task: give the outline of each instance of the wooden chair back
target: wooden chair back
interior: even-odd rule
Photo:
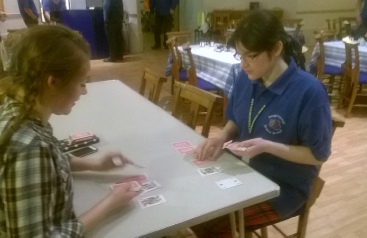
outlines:
[[[339,20],[334,18],[335,19],[327,19],[326,22],[327,20],[328,30],[338,31],[337,26]]]
[[[367,97],[367,93],[362,90],[362,84],[359,79],[360,73],[360,62],[359,51],[358,47],[359,43],[357,42],[351,42],[347,40],[344,40],[345,47],[346,53],[346,60],[342,67],[343,71],[343,86],[341,95],[338,106],[342,107],[346,102],[347,106],[345,117],[349,117],[353,107],[367,107],[367,106],[362,99],[357,105],[355,102],[357,98]]]
[[[180,120],[195,130],[198,120],[199,113],[206,109],[205,117],[202,128],[201,135],[208,137],[213,117],[214,109],[217,104],[221,104],[224,99],[220,96],[203,90],[191,85],[179,82],[175,82],[175,88],[174,101],[172,115]],[[190,108],[188,113],[182,112],[182,104],[186,104],[188,100],[190,104]]]
[[[357,24],[356,18],[354,17],[339,17],[339,32],[338,34],[340,38],[344,38],[346,36],[350,36],[352,33],[352,26],[356,26]]]
[[[303,28],[304,23],[302,22],[298,23],[297,22],[295,29],[295,30],[292,35],[295,39],[296,38],[299,36],[302,26]]]
[[[196,87],[198,86],[197,79],[197,74],[195,65],[192,54],[191,49],[190,47],[186,47],[183,49],[187,54],[189,59],[190,65],[191,66],[187,69],[188,77],[189,84]]]
[[[177,39],[176,37],[172,37],[166,41],[167,45],[170,51],[173,62],[171,68],[171,76],[172,74],[171,81],[171,93],[173,96],[174,90],[174,85],[175,81],[187,81],[187,77],[183,78],[180,78],[180,72],[184,70],[182,66],[182,57],[180,52],[178,49]]]
[[[175,37],[176,39],[176,44],[178,45],[182,45],[186,43],[191,42],[191,32],[189,31],[171,31],[173,32],[168,32],[166,33],[167,39],[169,39]]]
[[[324,41],[331,41],[336,39],[336,32],[331,30],[332,31],[326,31],[314,32],[315,34],[315,40],[317,44],[318,42],[319,48],[319,57],[316,64],[317,68],[317,72],[316,76],[322,83],[323,81],[324,77],[325,57]]]
[[[168,39],[166,43],[170,51],[173,62],[172,69],[171,68],[172,73],[172,77],[176,80],[180,79],[179,78],[179,74],[180,70],[182,67],[182,58],[181,54],[178,49],[176,37],[172,37]]]
[[[160,77],[158,74],[151,70],[147,68],[145,68],[143,72],[139,93],[144,96],[147,87],[148,91],[148,99],[154,103],[155,104],[157,104],[159,99],[162,86],[167,80],[168,79],[164,77]]]

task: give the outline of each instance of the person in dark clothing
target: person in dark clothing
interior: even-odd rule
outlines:
[[[354,39],[357,40],[362,37],[364,37],[367,32],[367,5],[364,0],[355,0],[357,1],[356,14],[357,12],[356,16],[358,27],[354,33]]]
[[[28,28],[29,27],[39,24],[38,23],[38,14],[37,9],[33,0],[18,0],[18,4],[19,10],[24,22]]]
[[[103,60],[105,62],[117,62],[123,60],[123,37],[122,33],[123,11],[123,7],[122,0],[104,0],[103,7],[103,11],[105,26],[105,30],[108,42],[109,48],[109,57]]]
[[[154,35],[155,45],[151,47],[153,48],[151,49],[160,49],[161,47],[161,33],[165,34],[164,35],[163,45],[166,49],[168,48],[166,44],[167,38],[166,33],[170,31],[172,26],[174,10],[178,4],[178,0],[150,0],[150,10],[151,14],[155,13],[156,15],[155,24]]]
[[[59,22],[60,24],[60,11],[62,11],[66,10],[66,1],[64,0],[43,0],[42,2],[43,12],[44,10],[44,15],[46,22]]]

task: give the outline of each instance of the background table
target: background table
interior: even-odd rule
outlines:
[[[234,82],[238,75],[241,70],[240,61],[236,60],[233,56],[235,52],[234,49],[228,52],[226,51],[216,52],[214,47],[207,46],[201,47],[198,45],[191,45],[191,50],[195,64],[197,76],[215,85],[224,91],[224,94],[229,98],[230,94],[231,94]],[[182,56],[183,66],[187,68],[190,65],[188,55],[179,47]]]
[[[345,62],[346,56],[345,49],[345,45],[343,41],[331,41],[329,42],[324,42],[325,58],[325,65],[328,65],[340,67]],[[367,46],[363,46],[359,45],[358,50],[359,48],[360,62],[360,71],[363,72],[367,72]],[[318,58],[320,54],[320,49],[318,44],[317,43],[312,53],[308,69],[309,72],[312,73],[316,72],[316,63]]]
[[[163,187],[140,195],[136,198],[122,211],[102,223],[87,235],[91,237],[102,237],[106,238],[119,237],[161,237],[169,232],[188,227],[274,197],[279,194],[279,187],[228,153],[223,154],[213,165],[220,166],[225,170],[221,173],[203,177],[197,172],[197,167],[190,162],[190,157],[179,154],[170,143],[188,140],[195,145],[201,141],[203,137],[119,81],[104,81],[96,83],[87,84],[88,94],[82,97],[76,104],[71,114],[67,116],[52,116],[51,123],[54,128],[54,134],[60,139],[65,138],[72,133],[84,131],[91,131],[100,137],[100,143],[96,144],[100,151],[113,148],[120,150],[129,158],[146,167],[139,169],[129,166],[113,171],[96,173],[88,172],[74,174],[74,186],[75,194],[74,201],[76,213],[80,215],[103,198],[109,191],[109,185],[120,179],[122,175],[146,173],[150,179],[155,180]],[[167,199],[167,203],[143,209],[138,206],[137,198],[161,194]],[[224,190],[220,189],[214,181],[236,176],[244,184],[239,186]]]

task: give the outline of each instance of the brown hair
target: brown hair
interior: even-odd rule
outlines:
[[[4,79],[0,79],[0,103],[7,96],[12,98],[16,98],[16,94],[20,89],[25,93],[22,99],[21,116],[11,123],[11,128],[6,128],[0,137],[0,147],[3,147],[7,142],[12,134],[27,116],[34,110],[35,102],[43,93],[43,81],[50,76],[56,77],[59,88],[64,87],[81,75],[85,74],[88,69],[87,66],[90,56],[90,49],[88,44],[79,33],[61,25],[39,25],[26,30],[12,49],[9,76]]]

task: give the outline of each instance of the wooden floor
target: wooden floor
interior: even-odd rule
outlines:
[[[352,117],[347,119],[344,128],[338,128],[334,136],[333,141],[332,154],[328,161],[324,164],[321,173],[321,177],[327,182],[320,197],[312,208],[307,233],[307,238],[318,238],[322,237],[331,238],[363,238],[367,237],[367,109],[361,110],[357,109],[352,111]],[[143,68],[148,67],[163,75],[164,75],[168,52],[167,50],[152,51],[147,49],[145,53],[125,56],[125,61],[121,63],[105,63],[100,60],[91,60],[92,67],[91,74],[92,81],[99,81],[109,79],[118,79],[126,84],[135,90],[138,90]],[[164,86],[159,105],[166,110],[170,110],[171,97],[169,92],[170,88],[170,79]],[[295,221],[288,221],[281,226],[292,232],[295,230]],[[221,124],[211,127],[211,136],[220,130]],[[270,237],[281,237],[270,229],[269,232]]]

